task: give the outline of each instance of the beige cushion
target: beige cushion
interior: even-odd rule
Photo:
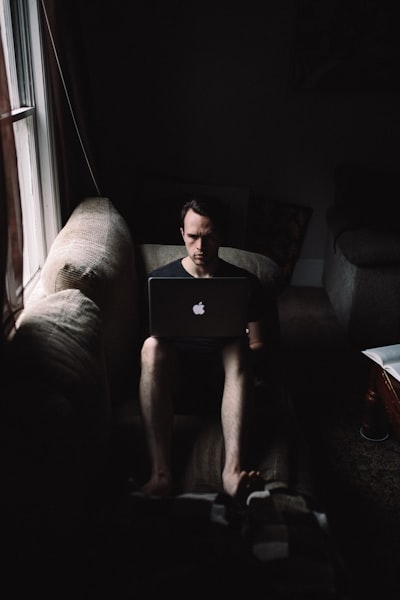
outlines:
[[[125,221],[108,198],[92,197],[83,200],[74,211],[54,241],[42,270],[40,282],[28,304],[33,305],[42,297],[65,289],[78,288],[100,307],[104,326],[105,349],[108,368],[112,374],[116,371],[131,345],[138,323],[136,294],[137,290],[134,263],[134,247],[129,229]]]
[[[99,307],[79,290],[71,289],[52,294],[24,309],[18,322],[18,327],[11,343],[11,352],[17,353],[18,365],[22,368],[21,360],[27,363],[23,365],[31,374],[45,373],[49,382],[57,386],[63,391],[75,390],[75,386],[95,386],[100,389],[104,398],[108,389],[100,386],[104,380],[104,348],[102,323]]]
[[[288,465],[290,450],[288,417],[285,423],[272,411],[270,424],[266,419],[266,415],[257,415],[249,434],[247,464],[248,469],[254,468],[259,470],[263,477],[268,488],[287,488],[289,484],[289,469]],[[221,476],[225,459],[223,435],[219,416],[209,419],[193,436],[193,442],[191,447],[185,455],[185,461],[182,473],[182,492],[206,493],[211,492],[223,492]]]
[[[23,311],[15,334],[10,343],[8,355],[14,372],[15,401],[11,407],[19,416],[19,425],[28,427],[39,443],[44,443],[58,434],[73,437],[94,471],[100,463],[104,459],[110,432],[110,404],[105,367],[102,322],[99,307],[79,290],[71,289],[49,295]]]
[[[277,264],[271,259],[263,255],[240,249],[229,247],[221,247],[219,253],[221,258],[238,266],[246,269],[258,276],[261,282],[264,286],[274,288],[279,284],[281,276],[281,271]],[[142,243],[139,247],[142,260],[142,269],[145,274],[171,261],[187,255],[184,245],[143,244]]]

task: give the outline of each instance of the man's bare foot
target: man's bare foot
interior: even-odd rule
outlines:
[[[253,470],[251,471],[242,471],[239,473],[223,473],[223,486],[226,493],[240,500],[246,500],[251,493],[255,491],[260,491],[264,489],[265,482],[260,472]]]
[[[141,487],[140,490],[143,493],[150,496],[158,496],[165,497],[171,494],[171,483],[170,478],[166,475],[152,475],[148,482]]]

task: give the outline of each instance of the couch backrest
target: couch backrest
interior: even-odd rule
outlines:
[[[230,247],[220,247],[220,257],[225,260],[243,268],[247,269],[258,277],[265,288],[272,291],[276,290],[280,282],[281,274],[279,266],[271,259],[261,254]],[[185,245],[146,244],[141,244],[138,248],[137,256],[139,273],[142,277],[156,268],[186,255]]]

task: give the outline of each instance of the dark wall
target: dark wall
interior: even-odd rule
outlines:
[[[377,167],[399,169],[400,112],[398,92],[354,82],[354,68],[346,78],[339,69],[330,83],[317,86],[296,85],[294,74],[307,56],[307,40],[315,42],[315,38],[304,36],[305,45],[298,47],[298,35],[307,33],[310,22],[303,19],[314,8],[313,23],[318,23],[317,6],[333,3],[302,2],[307,11],[299,12],[294,0],[213,2],[209,4],[189,1],[124,2],[120,0],[109,2],[89,0],[81,5],[81,22],[85,32],[87,59],[90,69],[95,114],[98,122],[99,144],[103,162],[100,177],[101,192],[111,197],[129,218],[133,218],[139,199],[140,182],[145,177],[158,175],[183,181],[244,187],[270,198],[310,206],[314,209],[302,253],[304,259],[320,259],[324,257],[326,241],[325,210],[332,200],[333,167],[339,162],[354,162]]]

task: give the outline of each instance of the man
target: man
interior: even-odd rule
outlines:
[[[181,212],[181,225],[180,230],[186,249],[187,255],[153,271],[149,276],[180,277],[224,277],[245,276],[250,279],[252,292],[250,297],[248,327],[241,338],[230,338],[162,339],[150,336],[145,339],[141,352],[141,373],[139,389],[141,409],[151,459],[151,472],[149,480],[142,488],[142,492],[152,495],[168,495],[171,490],[171,455],[173,416],[173,395],[178,377],[181,384],[187,369],[191,367],[191,383],[184,392],[190,397],[197,385],[220,365],[223,373],[223,387],[221,405],[221,420],[225,451],[225,462],[221,476],[224,492],[232,496],[242,496],[263,488],[264,483],[259,471],[247,471],[242,468],[244,458],[246,430],[253,400],[253,372],[250,354],[260,356],[264,350],[264,342],[260,325],[265,305],[260,281],[254,275],[243,269],[222,260],[219,256],[224,224],[224,214],[216,200],[192,198],[183,205]]]

